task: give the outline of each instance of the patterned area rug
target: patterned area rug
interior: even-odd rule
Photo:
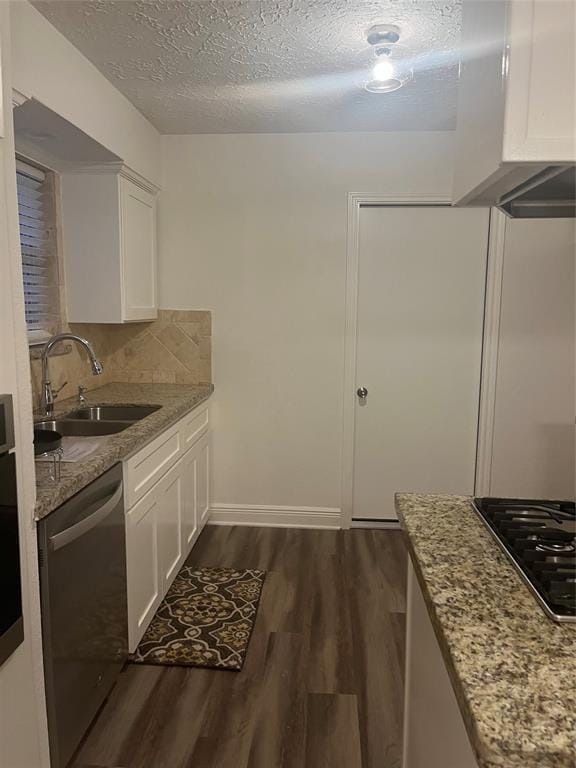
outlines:
[[[257,570],[239,570],[220,568],[195,568],[184,566],[179,573],[161,604],[135,652],[130,658],[131,663],[204,667],[240,671],[243,665],[254,624],[266,572]]]

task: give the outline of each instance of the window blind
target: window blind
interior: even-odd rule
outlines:
[[[30,338],[39,338],[48,335],[55,308],[52,306],[53,286],[53,255],[50,242],[49,217],[49,191],[46,173],[17,159],[16,165],[20,239],[21,247],[26,321]]]

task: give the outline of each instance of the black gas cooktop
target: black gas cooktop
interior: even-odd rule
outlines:
[[[475,498],[474,503],[479,515],[518,570],[549,617],[560,622],[576,622],[576,514],[574,502],[491,498]]]

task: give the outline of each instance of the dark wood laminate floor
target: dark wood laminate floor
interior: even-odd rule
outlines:
[[[405,613],[406,555],[400,531],[330,531],[235,527],[207,527],[187,561],[193,565],[266,569],[267,575],[258,615],[244,668],[240,673],[186,668],[127,665],[73,762],[74,768],[400,768],[401,762]]]

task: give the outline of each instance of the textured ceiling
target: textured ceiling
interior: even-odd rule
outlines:
[[[454,128],[460,28],[460,0],[36,0],[34,4],[163,133],[293,132],[316,131],[440,130]],[[374,23],[393,23],[401,25],[403,54],[414,66],[414,79],[397,92],[373,95],[362,88],[374,58],[365,39],[365,31]]]

